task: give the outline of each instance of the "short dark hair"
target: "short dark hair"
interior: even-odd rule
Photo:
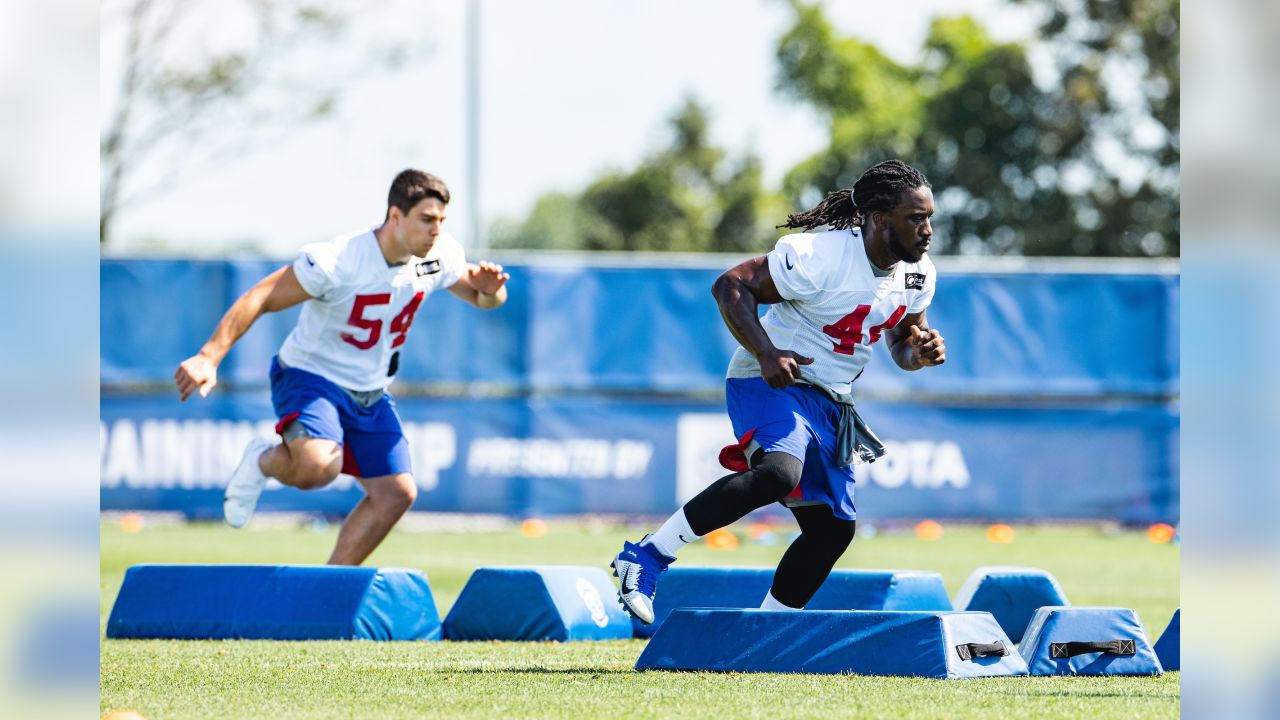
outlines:
[[[837,230],[860,226],[868,213],[876,211],[891,212],[901,201],[902,193],[924,187],[931,187],[923,173],[900,160],[894,159],[878,163],[867,169],[854,184],[853,188],[831,192],[815,207],[804,212],[789,215],[786,223],[777,227],[794,228],[809,230],[824,226]]]
[[[388,194],[387,207],[387,218],[391,207],[398,207],[404,215],[409,213],[411,209],[425,198],[433,197],[448,205],[450,201],[450,192],[443,180],[431,174],[412,169],[407,169],[400,172],[393,181]]]

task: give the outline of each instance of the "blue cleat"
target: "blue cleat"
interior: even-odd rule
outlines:
[[[625,609],[644,624],[650,624],[654,621],[653,603],[658,579],[675,559],[662,554],[653,546],[643,544],[648,535],[638,544],[624,541],[624,548],[610,564],[620,581],[619,597]]]

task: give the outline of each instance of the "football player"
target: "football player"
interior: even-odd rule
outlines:
[[[329,564],[358,565],[372,552],[417,498],[407,445],[394,401],[385,389],[397,373],[401,348],[425,297],[442,288],[482,310],[503,306],[509,275],[493,262],[467,263],[461,244],[442,229],[451,193],[442,179],[412,169],[399,173],[391,185],[384,220],[377,227],[305,246],[294,261],[265,277],[231,306],[202,350],[179,365],[174,377],[183,402],[195,392],[205,398],[217,383],[217,367],[232,346],[261,315],[303,304],[298,322],[281,347],[270,368],[270,382],[279,438],[255,438],[249,443],[225,491],[224,512],[227,523],[240,528],[248,522],[268,477],[303,490],[323,488],[342,472],[355,476],[366,492],[341,527]]]
[[[620,579],[620,598],[628,611],[644,623],[652,623],[656,582],[685,544],[778,500],[794,514],[801,532],[781,560],[761,608],[800,609],[810,600],[850,543],[855,532],[854,463],[875,461],[884,448],[857,415],[849,392],[871,356],[871,346],[884,337],[896,364],[909,371],[942,364],[947,357],[943,338],[925,319],[935,288],[935,270],[927,254],[932,236],[933,196],[924,174],[894,159],[869,168],[850,189],[833,192],[812,210],[790,216],[783,226],[803,231],[780,238],[772,252],[736,265],[718,278],[712,290],[726,325],[741,345],[730,361],[726,382],[727,408],[738,442],[721,452],[721,463],[734,472],[716,481],[682,507],[655,532],[636,543],[627,542],[611,564]],[[762,319],[756,310],[761,303],[770,306]]]

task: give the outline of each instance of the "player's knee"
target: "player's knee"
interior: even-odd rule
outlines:
[[[375,500],[389,511],[402,514],[410,508],[416,500],[418,489],[411,475],[401,474],[382,480],[370,489],[370,494]]]
[[[341,458],[335,460],[311,459],[304,459],[295,465],[294,486],[305,490],[318,489],[326,486],[333,482],[341,471]]]
[[[775,452],[764,454],[762,461],[753,468],[752,490],[759,498],[770,502],[779,500],[790,494],[800,482],[803,465],[799,460],[786,453]]]
[[[828,555],[832,565],[842,556],[851,543],[855,533],[855,522],[835,519],[835,521],[816,529],[810,528],[805,531],[805,535],[810,535],[814,541],[813,546],[820,548],[819,552]]]

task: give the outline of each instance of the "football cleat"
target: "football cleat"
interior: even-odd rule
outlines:
[[[263,438],[253,438],[246,447],[241,461],[233,473],[224,495],[224,516],[227,524],[235,528],[242,528],[251,518],[261,493],[268,479],[261,471],[258,461],[261,455],[275,445],[275,440]]]
[[[651,545],[644,545],[645,536],[639,545],[625,541],[623,549],[610,564],[620,581],[619,597],[625,609],[644,624],[650,624],[654,621],[653,601],[656,591],[656,584],[659,577],[675,559],[664,555]]]

